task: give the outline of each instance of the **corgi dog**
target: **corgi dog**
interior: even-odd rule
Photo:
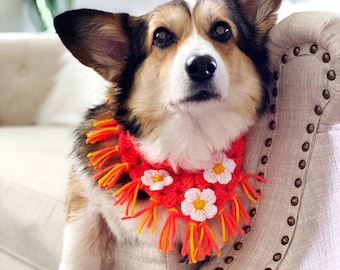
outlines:
[[[73,155],[75,160],[69,183],[67,221],[60,270],[84,270],[115,269],[114,262],[108,262],[110,245],[118,245],[123,242],[137,242],[156,246],[169,211],[163,207],[157,207],[157,223],[152,223],[154,234],[144,230],[136,233],[143,220],[143,216],[126,216],[126,208],[115,202],[118,189],[132,182],[131,177],[125,170],[115,176],[115,185],[109,188],[96,185],[96,168],[99,161],[106,166],[122,162],[119,155],[102,156],[98,162],[89,167],[89,156],[101,155],[100,149],[117,145],[119,137],[106,132],[121,130],[133,138],[133,144],[149,164],[166,164],[174,174],[185,172],[198,172],[211,162],[215,153],[229,150],[235,140],[244,135],[266,109],[269,100],[267,90],[271,75],[267,66],[268,54],[265,46],[269,32],[276,21],[281,0],[173,0],[142,16],[134,16],[124,13],[111,13],[87,9],[69,11],[55,17],[55,27],[58,35],[69,51],[83,64],[92,68],[110,83],[105,103],[88,110],[84,120],[77,129]],[[172,253],[180,250],[187,231],[182,221],[176,221],[176,231],[170,244]],[[150,192],[136,189],[131,204],[135,209],[135,213],[146,207],[150,200]],[[211,207],[208,233],[220,234],[219,223],[214,221],[217,208]],[[195,207],[202,210],[207,201],[195,200]],[[201,257],[195,258],[195,250],[191,250],[191,263],[202,261]],[[215,249],[222,248],[227,242],[216,240]],[[168,178],[168,174],[155,178],[155,183]],[[212,256],[217,252],[213,250],[207,253]],[[101,130],[93,131],[97,125]],[[115,119],[112,123],[108,119]]]

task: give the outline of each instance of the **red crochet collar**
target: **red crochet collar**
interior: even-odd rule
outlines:
[[[113,187],[124,172],[129,174],[131,181],[118,189],[114,194],[116,199],[114,205],[126,205],[125,216],[121,219],[134,218],[142,215],[144,216],[137,232],[140,233],[144,227],[150,228],[153,234],[157,221],[157,207],[162,206],[168,208],[168,218],[162,226],[162,231],[159,237],[159,248],[161,252],[171,252],[174,247],[174,240],[176,233],[176,219],[183,219],[187,224],[187,232],[183,240],[182,254],[188,256],[189,262],[194,263],[211,255],[213,249],[218,256],[220,252],[214,233],[210,228],[209,223],[211,219],[216,217],[220,220],[222,241],[226,243],[239,233],[244,233],[239,224],[242,220],[248,224],[249,217],[235,191],[238,185],[250,200],[255,203],[260,196],[247,180],[247,178],[255,178],[263,182],[266,180],[256,175],[247,174],[241,171],[245,141],[244,136],[233,143],[230,150],[225,152],[212,153],[212,163],[206,164],[206,168],[197,172],[189,172],[182,170],[176,172],[166,163],[151,164],[144,158],[135,142],[135,138],[126,131],[113,119],[105,119],[94,124],[94,130],[88,133],[86,143],[93,144],[107,141],[114,136],[119,138],[117,145],[110,146],[88,154],[90,165],[97,172],[92,179],[98,183],[99,188],[109,190]],[[145,191],[150,197],[149,206],[135,213],[135,206],[139,190]],[[116,155],[120,155],[121,163],[110,164],[110,159]]]

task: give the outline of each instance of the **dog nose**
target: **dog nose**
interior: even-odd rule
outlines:
[[[217,68],[217,65],[216,60],[212,57],[208,55],[204,55],[202,56],[193,56],[188,58],[186,62],[185,67],[187,73],[192,80],[197,81],[206,81],[212,78]]]

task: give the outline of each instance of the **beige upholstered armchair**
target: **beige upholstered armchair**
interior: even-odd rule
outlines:
[[[112,255],[116,262],[115,269],[162,270],[200,269],[205,270],[340,270],[340,65],[340,15],[321,12],[295,13],[276,25],[271,32],[269,41],[270,65],[274,79],[270,89],[270,109],[249,133],[245,162],[247,172],[263,174],[268,183],[253,183],[263,196],[256,205],[252,204],[246,206],[252,218],[250,224],[244,228],[246,233],[224,248],[222,254],[201,266],[178,264],[179,256],[175,254],[164,256],[154,247],[141,246],[137,243],[117,247]],[[37,124],[36,115],[53,83],[52,76],[58,69],[59,59],[64,50],[55,35],[44,39],[30,36],[18,37],[0,37],[0,162],[0,269],[57,269],[60,253],[65,214],[64,210],[65,190],[70,162],[68,155],[71,148],[72,139],[71,132],[73,127]],[[8,55],[14,51],[16,56],[9,60]]]
[[[236,243],[225,249],[222,257],[201,268],[205,270],[276,270],[315,270],[322,269],[333,270],[340,269],[340,244],[340,64],[340,15],[324,12],[307,12],[293,14],[275,26],[270,35],[269,48],[271,56],[271,66],[274,82],[270,90],[271,98],[270,110],[257,124],[248,136],[247,170],[263,174],[268,180],[267,184],[257,186],[257,190],[261,190],[262,198],[258,205],[249,205],[250,214],[254,217],[248,229],[249,233],[236,239]]]

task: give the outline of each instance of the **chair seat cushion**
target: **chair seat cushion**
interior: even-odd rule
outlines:
[[[66,217],[65,210],[65,203],[68,174],[70,170],[70,157],[72,138],[72,129],[65,127],[24,126],[18,127],[0,127],[0,213],[1,217],[0,228],[0,250],[40,269],[56,269],[58,265],[61,251],[63,229]]]

